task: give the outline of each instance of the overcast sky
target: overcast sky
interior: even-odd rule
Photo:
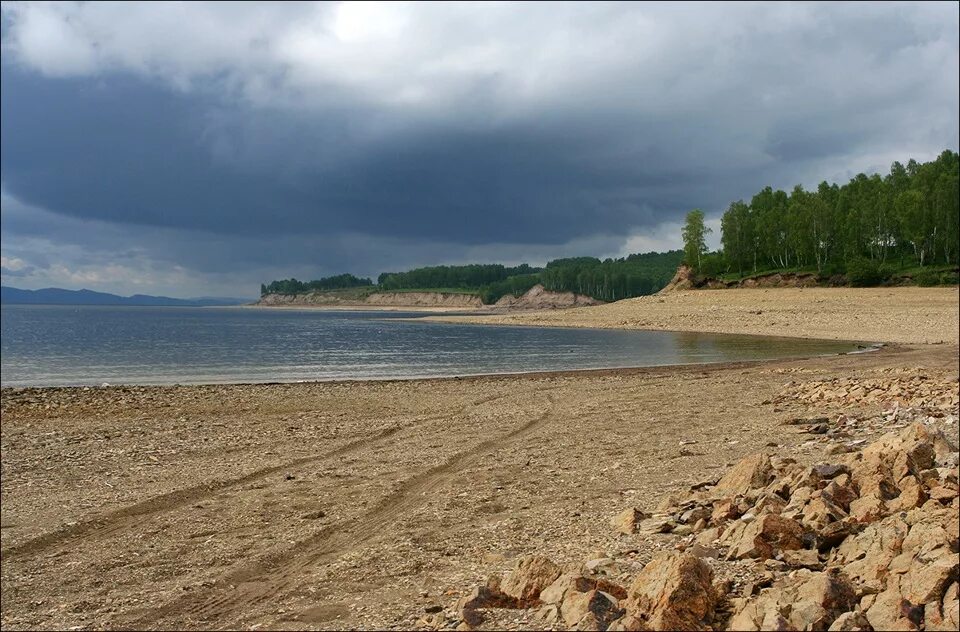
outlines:
[[[858,172],[886,172],[893,160],[928,160],[958,145],[958,3],[853,4],[359,3],[54,3],[2,3],[2,282],[19,287],[82,287],[119,293],[254,296],[262,281],[293,276],[304,280],[347,271],[365,275],[429,264],[477,262],[536,263],[568,255],[612,256],[679,247],[679,224],[688,210],[700,206],[716,226],[725,206],[762,188],[845,180]]]

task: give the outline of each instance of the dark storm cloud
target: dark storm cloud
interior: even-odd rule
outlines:
[[[525,120],[494,128],[467,130],[455,126],[402,133],[357,153],[352,147],[350,113],[326,113],[324,117],[224,108],[201,97],[180,95],[135,79],[111,77],[92,83],[72,78],[55,82],[9,70],[2,77],[3,182],[11,193],[36,205],[79,218],[250,236],[305,232],[346,231],[472,244],[500,241],[523,243],[561,243],[599,230],[618,231],[661,222],[666,214],[683,208],[678,184],[689,192],[689,173],[663,163],[664,147],[631,147],[606,156],[603,148],[619,142],[622,125],[576,119],[544,125]]]
[[[214,285],[239,286],[286,274],[310,276],[351,270],[365,274],[412,265],[479,260],[539,261],[568,254],[613,255],[630,249],[675,247],[677,223],[688,209],[701,206],[714,220],[727,204],[768,184],[782,188],[848,177],[860,170],[885,170],[893,160],[926,159],[958,144],[958,41],[956,8],[947,4],[664,4],[328,4],[240,5],[200,4],[10,4],[3,4],[2,157],[4,274],[57,269],[46,276],[101,284],[104,289],[128,275],[166,290],[181,282],[209,294]]]

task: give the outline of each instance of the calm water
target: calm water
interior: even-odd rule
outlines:
[[[853,350],[850,343],[660,332],[478,326],[419,322],[399,319],[424,314],[413,312],[358,312],[219,308],[27,306],[11,305],[1,307],[2,386],[98,385],[106,383],[148,384],[281,381],[444,376],[512,372],[663,365],[828,354]]]

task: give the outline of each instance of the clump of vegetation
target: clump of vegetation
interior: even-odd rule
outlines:
[[[848,262],[846,274],[849,284],[854,287],[869,287],[879,285],[888,277],[877,262],[864,258],[859,258]]]

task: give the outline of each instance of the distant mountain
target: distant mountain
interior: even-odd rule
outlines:
[[[4,286],[0,288],[0,304],[43,304],[66,305],[112,305],[135,306],[225,306],[252,303],[255,299],[243,298],[213,297],[204,297],[192,299],[182,299],[138,294],[128,297],[88,290],[68,290],[57,288],[49,288],[37,290],[26,290]]]

